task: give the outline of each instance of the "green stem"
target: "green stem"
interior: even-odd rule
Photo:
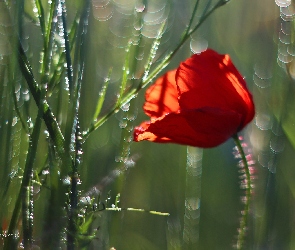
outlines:
[[[233,137],[241,157],[243,164],[243,169],[245,173],[246,177],[245,181],[246,185],[245,190],[245,202],[239,229],[238,234],[237,244],[236,246],[238,250],[244,249],[245,236],[247,228],[249,214],[250,206],[251,193],[252,189],[251,184],[251,175],[245,153],[242,146],[237,134],[236,133]]]
[[[73,94],[74,89],[73,80],[73,69],[71,57],[70,52],[70,45],[69,38],[67,30],[66,13],[67,12],[65,2],[63,1],[61,1],[62,7],[62,22],[64,35],[65,47],[66,62],[67,66],[66,65],[68,81],[69,85],[70,95],[71,97]]]
[[[22,207],[22,217],[23,237],[24,249],[32,249],[33,225],[32,216],[33,218],[32,209],[32,197],[31,193],[32,183],[31,183],[33,175],[33,166],[34,162],[37,152],[37,147],[41,128],[42,118],[42,111],[39,111],[33,131],[32,136],[30,142],[28,154],[25,167],[22,181],[20,195],[21,193]]]

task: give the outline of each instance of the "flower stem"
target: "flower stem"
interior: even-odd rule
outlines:
[[[246,234],[248,219],[250,207],[250,201],[252,188],[251,185],[251,175],[245,153],[241,143],[236,133],[233,137],[233,138],[240,154],[242,161],[243,165],[243,169],[245,173],[245,192],[244,209],[242,213],[242,217],[240,222],[240,226],[238,232],[238,237],[236,246],[238,250],[244,249],[245,234]]]

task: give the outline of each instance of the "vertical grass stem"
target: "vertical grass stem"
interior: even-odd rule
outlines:
[[[249,212],[250,208],[251,190],[252,192],[251,181],[251,175],[249,167],[244,150],[240,141],[236,133],[233,137],[233,138],[237,147],[243,163],[243,169],[245,173],[245,190],[244,209],[242,213],[242,217],[240,222],[240,226],[238,230],[238,237],[236,246],[238,250],[240,250],[244,249],[244,245],[247,228]]]

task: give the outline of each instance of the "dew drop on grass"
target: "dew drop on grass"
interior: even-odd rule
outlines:
[[[127,103],[125,104],[121,107],[122,111],[127,112],[128,111],[130,107],[130,103]]]
[[[42,169],[42,175],[48,175],[50,173],[48,169],[44,169],[43,171]]]
[[[66,176],[63,180],[64,181],[62,181],[64,185],[70,185],[71,184],[71,180],[70,176]]]
[[[12,124],[12,126],[15,126],[17,123],[18,119],[15,115],[15,117],[13,117]]]
[[[145,9],[145,5],[142,3],[141,2],[137,2],[136,6],[135,7],[135,11],[139,13],[143,12]]]
[[[121,129],[126,128],[127,124],[127,121],[125,120],[123,120],[119,122],[119,126]]]

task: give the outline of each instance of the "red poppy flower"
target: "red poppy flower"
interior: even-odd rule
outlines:
[[[214,147],[222,143],[241,130],[253,119],[255,111],[251,93],[247,89],[245,81],[233,64],[228,55],[221,55],[212,50],[208,49],[200,54],[196,54],[180,64],[177,70],[170,71],[161,77],[147,90],[145,95],[146,101],[143,108],[146,114],[152,119],[147,122],[143,122],[140,126],[135,128],[134,135],[134,141],[140,141],[145,140],[164,143],[168,142],[201,147]]]

